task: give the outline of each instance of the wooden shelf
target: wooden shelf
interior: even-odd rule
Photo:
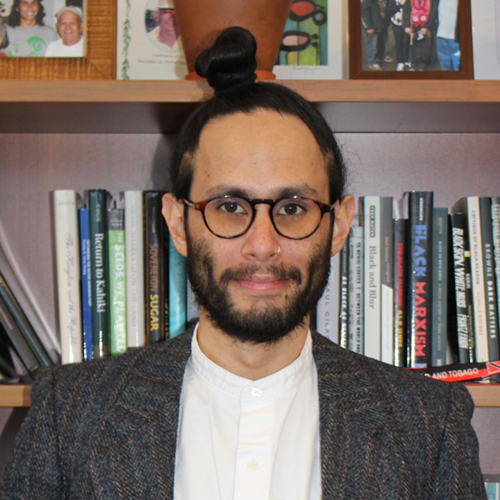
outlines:
[[[31,385],[0,385],[0,407],[30,407],[30,399]],[[477,384],[465,384],[473,399],[476,407],[491,407],[500,408],[500,384],[496,385]]]

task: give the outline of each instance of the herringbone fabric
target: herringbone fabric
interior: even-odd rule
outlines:
[[[23,424],[11,462],[4,474],[0,497],[4,500],[172,499],[180,392],[184,369],[189,356],[192,330],[175,339],[104,360],[40,371],[32,393],[32,407]],[[479,468],[477,439],[470,424],[473,405],[465,387],[441,383],[345,351],[318,334],[313,333],[313,353],[318,372],[323,499],[444,499],[486,499]]]

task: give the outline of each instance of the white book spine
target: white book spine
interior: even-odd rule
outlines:
[[[77,197],[76,191],[70,190],[56,190],[53,194],[54,206],[57,280],[60,337],[61,341],[61,356],[62,364],[82,362],[82,327],[81,304],[80,269],[80,250]]]
[[[363,256],[363,227],[352,227],[349,239],[349,322],[348,330],[349,332],[349,340],[348,349],[363,355]]]
[[[363,200],[364,255],[364,355],[381,361],[381,244],[380,239],[381,237],[380,196],[366,196]]]
[[[137,347],[141,347],[145,345],[144,299],[144,253],[143,242],[144,238],[143,231],[143,195],[142,191],[126,191],[124,195],[125,217],[125,251],[127,256],[126,263],[126,296],[127,318],[127,343],[129,348]]]
[[[485,362],[489,361],[488,336],[486,314],[486,303],[485,292],[482,243],[480,214],[479,197],[467,197],[467,212],[471,258],[471,268],[475,333],[476,347],[476,362]]]
[[[317,305],[317,312],[316,327],[317,331],[336,343],[338,343],[339,309],[340,291],[339,292],[340,280],[340,259],[338,253],[330,259],[331,268],[328,282],[324,292]]]

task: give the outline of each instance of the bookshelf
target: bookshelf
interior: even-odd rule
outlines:
[[[483,408],[500,407],[500,384],[497,386],[489,386],[485,384],[474,384],[465,384],[472,397],[476,408]],[[30,398],[31,386],[27,385],[7,385],[5,386],[0,386],[0,408],[5,407],[30,407]]]

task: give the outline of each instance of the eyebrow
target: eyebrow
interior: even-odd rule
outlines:
[[[275,199],[293,197],[295,196],[300,197],[318,199],[320,196],[317,190],[305,184],[285,186],[274,191],[271,197]],[[258,198],[258,196],[254,196],[247,190],[239,186],[225,185],[221,185],[211,189],[206,193],[209,199],[222,196],[228,196],[248,198],[250,199],[254,198]]]

